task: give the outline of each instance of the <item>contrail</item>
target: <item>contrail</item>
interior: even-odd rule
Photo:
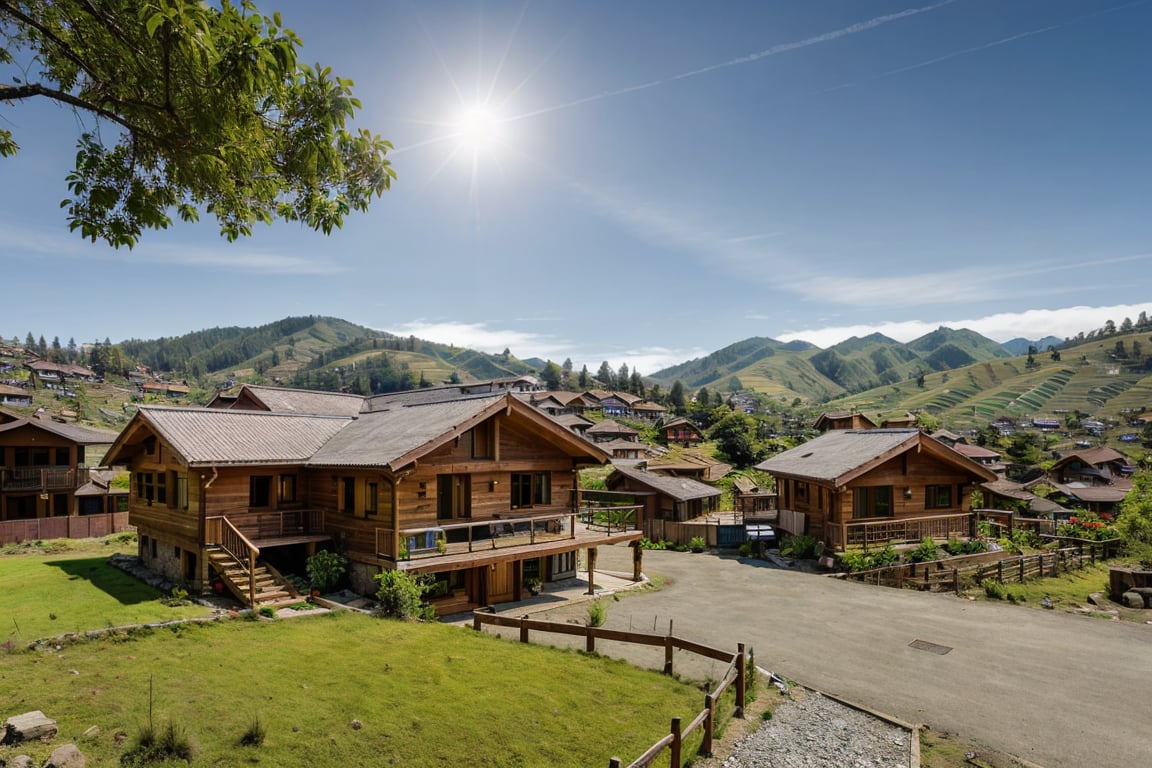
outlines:
[[[1081,15],[1063,22],[1016,34],[980,45],[951,52],[934,58],[886,71],[861,81],[847,83],[825,89],[825,93],[853,87],[861,83],[871,82],[883,78],[929,66],[958,57],[969,55],[1019,40],[1051,31],[1095,17],[1127,8],[1131,6],[1144,4],[1147,0],[1132,0],[1123,4]]]
[[[888,23],[937,9],[953,3],[957,0],[942,0],[934,4],[883,15],[842,28],[797,41],[779,44],[765,50],[668,77],[597,94],[554,106],[522,114],[508,120],[518,120],[562,110],[583,104],[647,89],[723,69],[757,61],[761,59],[831,41],[847,36],[870,30]]]

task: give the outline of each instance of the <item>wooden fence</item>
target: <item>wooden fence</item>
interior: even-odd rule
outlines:
[[[843,578],[881,586],[901,588],[905,587],[937,592],[952,591],[958,594],[967,587],[977,585],[987,580],[1024,583],[1027,579],[1054,576],[1115,556],[1119,548],[1119,540],[1100,541],[1074,540],[1063,540],[1073,545],[1044,552],[1003,558],[997,553],[985,553],[922,563],[903,563],[880,568],[837,575]]]
[[[594,653],[597,639],[652,646],[662,646],[664,650],[664,674],[673,674],[673,651],[682,650],[711,659],[730,663],[727,670],[715,687],[706,694],[703,709],[683,728],[679,717],[672,719],[669,733],[656,742],[635,760],[627,764],[627,768],[647,768],[666,750],[670,751],[670,768],[681,768],[684,764],[682,752],[684,740],[697,730],[701,730],[702,742],[699,753],[711,755],[720,700],[731,687],[734,691],[733,717],[743,717],[747,690],[746,672],[748,655],[744,644],[740,643],[735,654],[674,636],[670,632],[666,635],[619,630],[475,612],[473,616],[473,628],[479,632],[485,624],[518,629],[520,642],[527,643],[531,631],[584,637],[587,652]],[[609,760],[609,768],[621,768],[625,765],[617,756]]]
[[[0,523],[0,545],[65,538],[97,538],[117,533],[135,530],[128,522],[129,512],[118,512],[78,516],[65,516],[4,521]]]

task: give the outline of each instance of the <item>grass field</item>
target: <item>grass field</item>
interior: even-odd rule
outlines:
[[[342,612],[273,621],[236,619],[116,633],[101,639],[42,644],[30,651],[23,642],[0,649],[0,684],[4,691],[0,718],[38,709],[59,722],[60,734],[53,743],[0,747],[0,764],[23,752],[43,763],[54,746],[75,739],[91,765],[115,765],[150,720],[159,730],[173,724],[198,746],[194,765],[389,765],[582,766],[604,764],[615,754],[631,761],[665,733],[671,717],[692,718],[704,701],[700,687],[605,658],[513,642],[455,626],[396,622],[358,614]],[[153,596],[145,598],[98,567],[99,556],[85,551],[0,557],[0,595],[35,591],[40,603],[18,600],[22,639],[33,636],[32,627],[73,630],[172,616]],[[258,721],[267,734],[261,746],[240,746],[241,737]],[[80,736],[94,725],[97,735]],[[56,620],[39,616],[50,610]],[[3,612],[13,612],[6,598]]]

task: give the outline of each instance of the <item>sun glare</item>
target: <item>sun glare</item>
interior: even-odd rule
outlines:
[[[463,109],[456,119],[455,126],[462,147],[467,149],[492,151],[502,138],[503,120],[492,107],[486,104],[478,104]]]

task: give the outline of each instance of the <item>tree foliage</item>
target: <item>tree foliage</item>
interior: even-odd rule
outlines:
[[[145,229],[166,229],[174,211],[185,221],[197,220],[202,210],[215,216],[229,241],[251,233],[255,222],[297,221],[326,234],[341,226],[348,212],[366,210],[372,197],[389,188],[395,173],[385,155],[392,145],[366,130],[351,131],[346,125],[362,105],[352,94],[352,81],[337,77],[326,67],[298,63],[299,36],[283,26],[279,14],[261,15],[251,0],[205,3],[195,0],[0,0],[0,88],[0,104],[40,97],[71,107],[83,126],[73,171],[66,177],[70,197],[62,202],[72,228],[91,240],[103,239],[113,246],[134,246]],[[10,129],[0,127],[0,157],[15,154],[19,148]]]

